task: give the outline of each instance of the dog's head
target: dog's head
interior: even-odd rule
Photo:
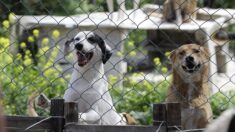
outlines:
[[[65,43],[65,54],[67,54],[68,53],[70,49],[76,54],[77,60],[76,60],[79,66],[82,66],[80,67],[87,65],[91,60],[96,62],[100,60],[105,64],[108,61],[112,54],[111,51],[111,49],[100,36],[92,32],[86,31],[82,31],[84,32],[79,32],[75,37]]]
[[[37,97],[36,101],[36,105],[41,108],[44,109],[46,109],[50,107],[50,101],[46,95],[45,94],[41,94]]]
[[[170,58],[172,63],[173,69],[177,70],[182,75],[193,75],[199,73],[204,72],[205,68],[208,68],[209,57],[209,53],[208,49],[196,44],[187,44],[178,48],[171,52],[171,54]]]

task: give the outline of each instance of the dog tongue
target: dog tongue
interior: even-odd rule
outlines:
[[[86,64],[87,62],[87,58],[85,54],[78,53],[77,55],[78,59],[78,63],[82,65]]]

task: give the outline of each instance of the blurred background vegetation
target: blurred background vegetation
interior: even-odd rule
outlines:
[[[20,15],[43,15],[41,14],[50,15],[72,15],[80,13],[84,13],[96,11],[108,11],[106,0],[65,0],[67,1],[61,0],[55,0],[51,1],[45,0],[1,0],[0,3],[0,9],[1,19],[5,19],[10,12],[15,12],[15,14]],[[235,7],[235,1],[229,0],[197,0],[200,2],[198,2],[200,7],[207,6],[214,8],[231,8]],[[165,0],[140,0],[140,6],[141,6],[147,3],[161,3]],[[127,9],[129,9],[134,6],[132,0],[128,0],[126,4]],[[116,11],[118,7],[119,6],[114,6]],[[114,0],[115,4],[116,5],[117,5],[116,1]]]
[[[54,46],[50,53],[51,58],[49,59],[43,54],[48,53],[49,45],[48,46],[49,41],[58,41],[59,34],[56,29],[51,32],[53,38],[43,38],[36,57],[38,57],[38,64],[33,63],[32,53],[28,51],[24,42],[18,42],[18,45],[26,55],[18,54],[14,56],[10,53],[9,28],[11,24],[9,15],[37,15],[62,15],[66,16],[101,11],[107,11],[106,0],[34,0],[0,0],[0,51],[0,79],[3,92],[3,99],[1,102],[5,109],[5,113],[11,115],[25,115],[28,95],[35,91],[44,92],[49,98],[62,96],[68,84],[69,76],[64,78],[59,78],[60,76],[61,68],[53,64],[54,58],[59,48]],[[137,80],[132,80],[131,77],[136,77],[145,78],[142,73],[135,73],[130,76],[125,76],[120,80],[116,77],[112,75],[109,79],[111,93],[116,107],[119,112],[129,112],[137,118],[140,124],[151,124],[151,119],[152,113],[151,108],[153,103],[163,102],[165,100],[166,90],[170,84],[170,80],[171,79],[157,82],[151,82],[143,79]],[[234,91],[224,92],[220,92],[214,95],[210,98],[215,118],[223,111],[229,107],[234,106],[235,100],[234,95]],[[133,31],[130,32],[128,40],[125,45],[130,51],[127,51],[130,57],[136,57],[136,52],[131,52],[131,49],[141,48],[139,44],[145,41],[146,33],[142,31]],[[199,6],[201,7],[208,6],[214,8],[231,8],[235,7],[235,1],[227,0],[199,0]],[[162,61],[158,57],[154,61],[156,70],[161,73],[168,75],[167,69]],[[26,39],[25,43],[32,43],[37,40],[37,34],[40,34],[40,30],[38,29],[30,31],[32,35]],[[161,3],[163,0],[141,0],[140,5],[141,6],[147,3]],[[127,1],[127,7],[128,9],[132,8],[132,1]],[[124,87],[118,87],[117,84],[121,81],[123,81]],[[43,110],[38,110],[40,115],[46,115]],[[166,59],[169,55],[166,52]],[[131,71],[132,67],[127,68]],[[233,31],[233,27],[229,30]]]

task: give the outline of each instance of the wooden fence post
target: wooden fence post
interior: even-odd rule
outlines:
[[[177,127],[179,129],[183,128],[181,126],[181,108],[180,103],[168,103],[166,104],[167,110],[167,123],[168,127],[172,128],[173,129],[172,127]]]
[[[160,126],[158,127],[165,126],[167,132],[167,113],[166,104],[153,104],[153,125],[156,126]]]
[[[181,108],[180,103],[164,103],[160,104],[154,104],[153,107],[153,125],[156,126],[163,126],[167,129],[165,131],[167,132],[169,130],[173,130],[177,129],[174,127],[178,127],[176,128],[181,129]]]
[[[66,125],[68,123],[74,122],[78,122],[78,106],[76,102],[66,102],[64,108],[65,112],[64,110],[65,114],[64,112],[65,118]]]
[[[65,123],[64,118],[64,99],[52,99],[51,102],[50,116],[51,116],[50,122],[51,124],[51,129],[55,132],[62,132],[64,128]]]

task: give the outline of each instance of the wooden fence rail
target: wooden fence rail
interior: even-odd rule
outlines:
[[[9,132],[21,132],[25,131],[30,132],[43,132],[47,131],[52,132],[64,132],[62,131],[69,132],[144,132],[159,132],[176,131],[181,128],[181,112],[179,103],[171,103],[153,104],[153,126],[141,126],[137,125],[125,126],[98,125],[78,125],[78,112],[77,104],[72,102],[64,103],[64,99],[52,99],[51,103],[50,116],[48,117],[36,117],[14,116],[6,116],[7,125],[6,127]]]

